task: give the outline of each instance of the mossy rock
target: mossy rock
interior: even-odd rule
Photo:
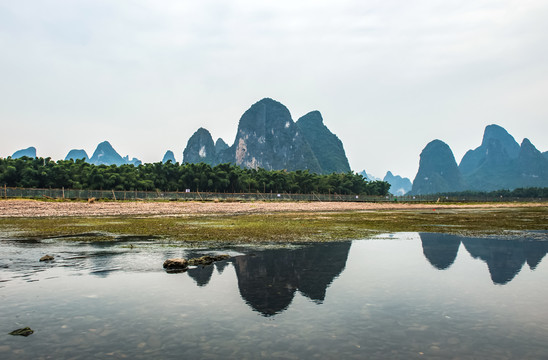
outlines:
[[[188,265],[192,266],[205,265],[209,265],[213,263],[213,262],[225,260],[230,258],[230,256],[228,255],[221,255],[211,256],[207,255],[199,258],[195,258],[191,259],[188,261]]]
[[[13,331],[9,333],[10,335],[19,336],[24,336],[26,337],[34,333],[34,331],[29,327],[24,327],[26,328],[21,328]]]

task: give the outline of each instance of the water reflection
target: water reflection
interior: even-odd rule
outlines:
[[[436,268],[440,270],[444,270],[450,267],[456,259],[461,241],[461,238],[455,235],[428,233],[420,233],[421,242],[422,242],[423,253],[427,260]]]
[[[227,269],[231,270],[227,277],[235,276],[233,288],[237,287],[241,299],[255,311],[267,317],[281,313],[289,307],[297,292],[319,305],[325,300],[327,289],[345,269],[351,248],[352,242],[305,244],[288,248],[253,248],[241,247],[224,249],[191,249],[164,247],[157,241],[139,239],[131,245],[123,242],[91,242],[73,243],[61,241],[0,241],[0,247],[5,256],[0,259],[0,288],[7,286],[9,282],[19,279],[29,282],[41,280],[52,269],[66,269],[79,275],[89,274],[95,277],[105,278],[116,272],[162,272],[161,265],[166,258],[175,257],[193,258],[208,254],[229,251],[236,257],[210,265],[191,268],[180,276],[188,276],[196,286],[202,288],[208,286],[214,277],[215,269],[220,276]],[[529,233],[517,240],[461,237],[456,235],[431,233],[419,233],[422,254],[435,269],[447,271],[454,265],[463,249],[473,258],[486,263],[492,282],[497,285],[505,285],[514,279],[526,263],[534,271],[548,252],[548,243],[546,233],[539,236]],[[55,261],[47,264],[36,261],[47,252],[55,255]],[[381,260],[385,263],[390,263],[395,255],[387,251]]]
[[[325,298],[327,288],[336,277],[344,270],[351,245],[350,242],[340,243],[315,244],[292,250],[282,249],[274,249],[261,251],[250,256],[239,256],[234,259],[234,265],[237,276],[239,290],[242,297],[252,308],[265,316],[270,316],[285,310],[291,303],[296,291],[320,304]]]
[[[0,359],[43,358],[179,358],[199,355],[203,358],[230,358],[415,359],[471,358],[530,359],[547,358],[548,314],[545,305],[548,291],[543,285],[548,279],[548,264],[541,264],[548,250],[548,234],[519,233],[520,239],[468,238],[439,234],[395,233],[390,241],[382,237],[351,242],[295,245],[282,248],[248,246],[216,247],[184,247],[169,242],[139,240],[130,244],[52,241],[29,243],[0,240],[0,340]],[[209,266],[192,268],[186,273],[166,274],[161,265],[169,257],[195,257],[228,252],[233,258]],[[8,336],[9,332],[29,325],[36,333],[25,339]],[[37,260],[46,253],[55,255],[55,261],[46,264]],[[511,286],[493,286],[511,282]]]
[[[484,261],[487,265],[493,283],[499,285],[508,284],[520,271],[526,262],[531,270],[535,269],[548,252],[548,242],[525,238],[518,240],[504,240],[493,238],[475,238],[461,237],[454,235],[430,233],[420,233],[424,255],[434,267],[441,270],[448,269],[453,263],[457,256],[459,247],[461,242],[472,257]]]

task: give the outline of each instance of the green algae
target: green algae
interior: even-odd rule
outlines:
[[[337,212],[289,212],[258,214],[228,215],[145,216],[71,217],[13,218],[0,218],[0,238],[45,238],[84,241],[108,241],[141,237],[190,242],[215,241],[222,242],[281,242],[332,241],[364,238],[380,232],[438,232],[468,235],[481,235],[500,234],[507,231],[538,230],[548,230],[548,206],[535,207],[487,208],[466,208],[403,210],[347,211]]]

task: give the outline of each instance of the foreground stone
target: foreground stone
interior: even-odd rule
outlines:
[[[19,336],[24,336],[26,337],[34,333],[34,331],[29,327],[24,327],[26,328],[21,328],[13,331],[9,333],[10,335]]]
[[[43,255],[45,256],[41,257],[39,261],[50,261],[54,260],[54,257],[50,255]]]
[[[207,255],[199,258],[195,258],[188,260],[188,264],[192,266],[203,265],[209,265],[213,263],[213,262],[225,260],[231,257],[228,255],[221,255],[211,256]]]
[[[187,270],[188,266],[210,265],[215,262],[225,260],[231,257],[228,255],[217,255],[213,256],[208,255],[197,258],[193,258],[188,260],[181,258],[174,258],[165,260],[163,267],[168,272],[183,272]]]
[[[186,259],[180,258],[174,258],[170,259],[166,259],[162,267],[168,271],[182,271],[186,270],[188,266],[188,262]]]

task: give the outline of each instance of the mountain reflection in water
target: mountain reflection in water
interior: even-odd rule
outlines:
[[[351,245],[350,241],[342,243],[335,243],[317,244],[289,251],[285,249],[274,249],[259,252],[251,256],[242,256],[234,258],[234,265],[238,281],[238,285],[241,296],[253,309],[266,316],[274,315],[284,310],[290,305],[297,290],[303,295],[317,303],[321,303],[325,298],[327,288],[336,277],[344,270]]]
[[[0,288],[7,286],[18,278],[28,282],[41,280],[56,268],[80,275],[90,274],[94,277],[105,278],[120,272],[146,273],[162,271],[161,264],[166,258],[175,257],[193,258],[208,254],[229,252],[234,256],[229,260],[217,262],[213,265],[193,267],[180,276],[188,276],[197,287],[206,288],[214,278],[214,273],[222,274],[226,269],[230,269],[227,280],[234,276],[233,288],[237,285],[240,298],[255,311],[266,317],[282,313],[289,307],[298,293],[317,304],[322,304],[326,298],[327,289],[345,271],[352,245],[364,241],[302,244],[285,247],[240,247],[189,249],[173,247],[164,247],[156,241],[140,239],[133,248],[122,242],[89,242],[75,243],[60,241],[34,241],[4,240],[0,242],[0,249],[5,255],[0,261]],[[547,233],[522,233],[522,237],[511,240],[498,238],[474,238],[438,233],[418,233],[423,255],[436,270],[448,271],[465,249],[471,258],[485,262],[494,285],[505,285],[514,279],[526,263],[534,271],[548,252]],[[395,254],[395,250],[382,252],[381,265],[413,258],[415,254]],[[36,262],[46,251],[55,255],[55,261],[48,264]],[[397,266],[389,269],[403,278],[411,276]],[[363,253],[352,261],[363,262],[365,267],[370,261],[364,257],[368,253]],[[373,244],[390,244],[382,239],[371,239]],[[366,272],[360,275],[360,281],[371,281]],[[373,273],[378,278],[386,274]],[[380,271],[373,267],[372,271]]]
[[[352,242],[327,243],[309,244],[294,249],[280,248],[257,250],[247,255],[236,256],[228,261],[219,262],[214,265],[189,269],[186,273],[201,287],[206,286],[212,277],[215,266],[220,274],[228,264],[232,263],[236,274],[239,291],[242,299],[254,310],[267,317],[278,314],[287,309],[292,302],[297,291],[317,304],[321,304],[325,300],[327,288],[344,271]],[[487,264],[492,282],[497,285],[507,284],[519,273],[526,262],[533,271],[548,251],[548,242],[530,239],[506,240],[491,238],[469,238],[456,235],[433,233],[419,233],[425,258],[438,270],[447,270],[452,266],[458,254],[461,243],[472,258],[482,260]],[[199,252],[191,255],[198,256]]]
[[[461,242],[464,247],[473,258],[482,260],[487,264],[491,278],[494,284],[503,285],[511,281],[520,271],[526,262],[532,271],[536,268],[548,251],[548,242],[530,239],[510,240],[504,240],[492,238],[476,238],[460,237],[455,235],[434,233],[419,233],[421,239],[424,255],[433,266],[440,270],[448,269],[453,263],[457,256]]]
[[[548,250],[548,232],[508,233],[515,238],[469,238],[443,234],[421,233],[380,234],[372,239],[329,243],[242,245],[210,244],[187,246],[159,239],[140,239],[129,242],[60,241],[53,239],[31,242],[0,238],[0,334],[0,359],[86,359],[91,358],[172,359],[189,357],[235,359],[273,358],[296,359],[493,359],[547,359],[548,315],[546,310],[548,263],[541,263]],[[192,267],[183,273],[167,274],[161,266],[166,258],[190,258],[228,253],[232,258],[206,266]],[[9,332],[28,326],[36,332],[28,338],[9,336]],[[38,262],[45,253],[56,257],[52,262]]]

